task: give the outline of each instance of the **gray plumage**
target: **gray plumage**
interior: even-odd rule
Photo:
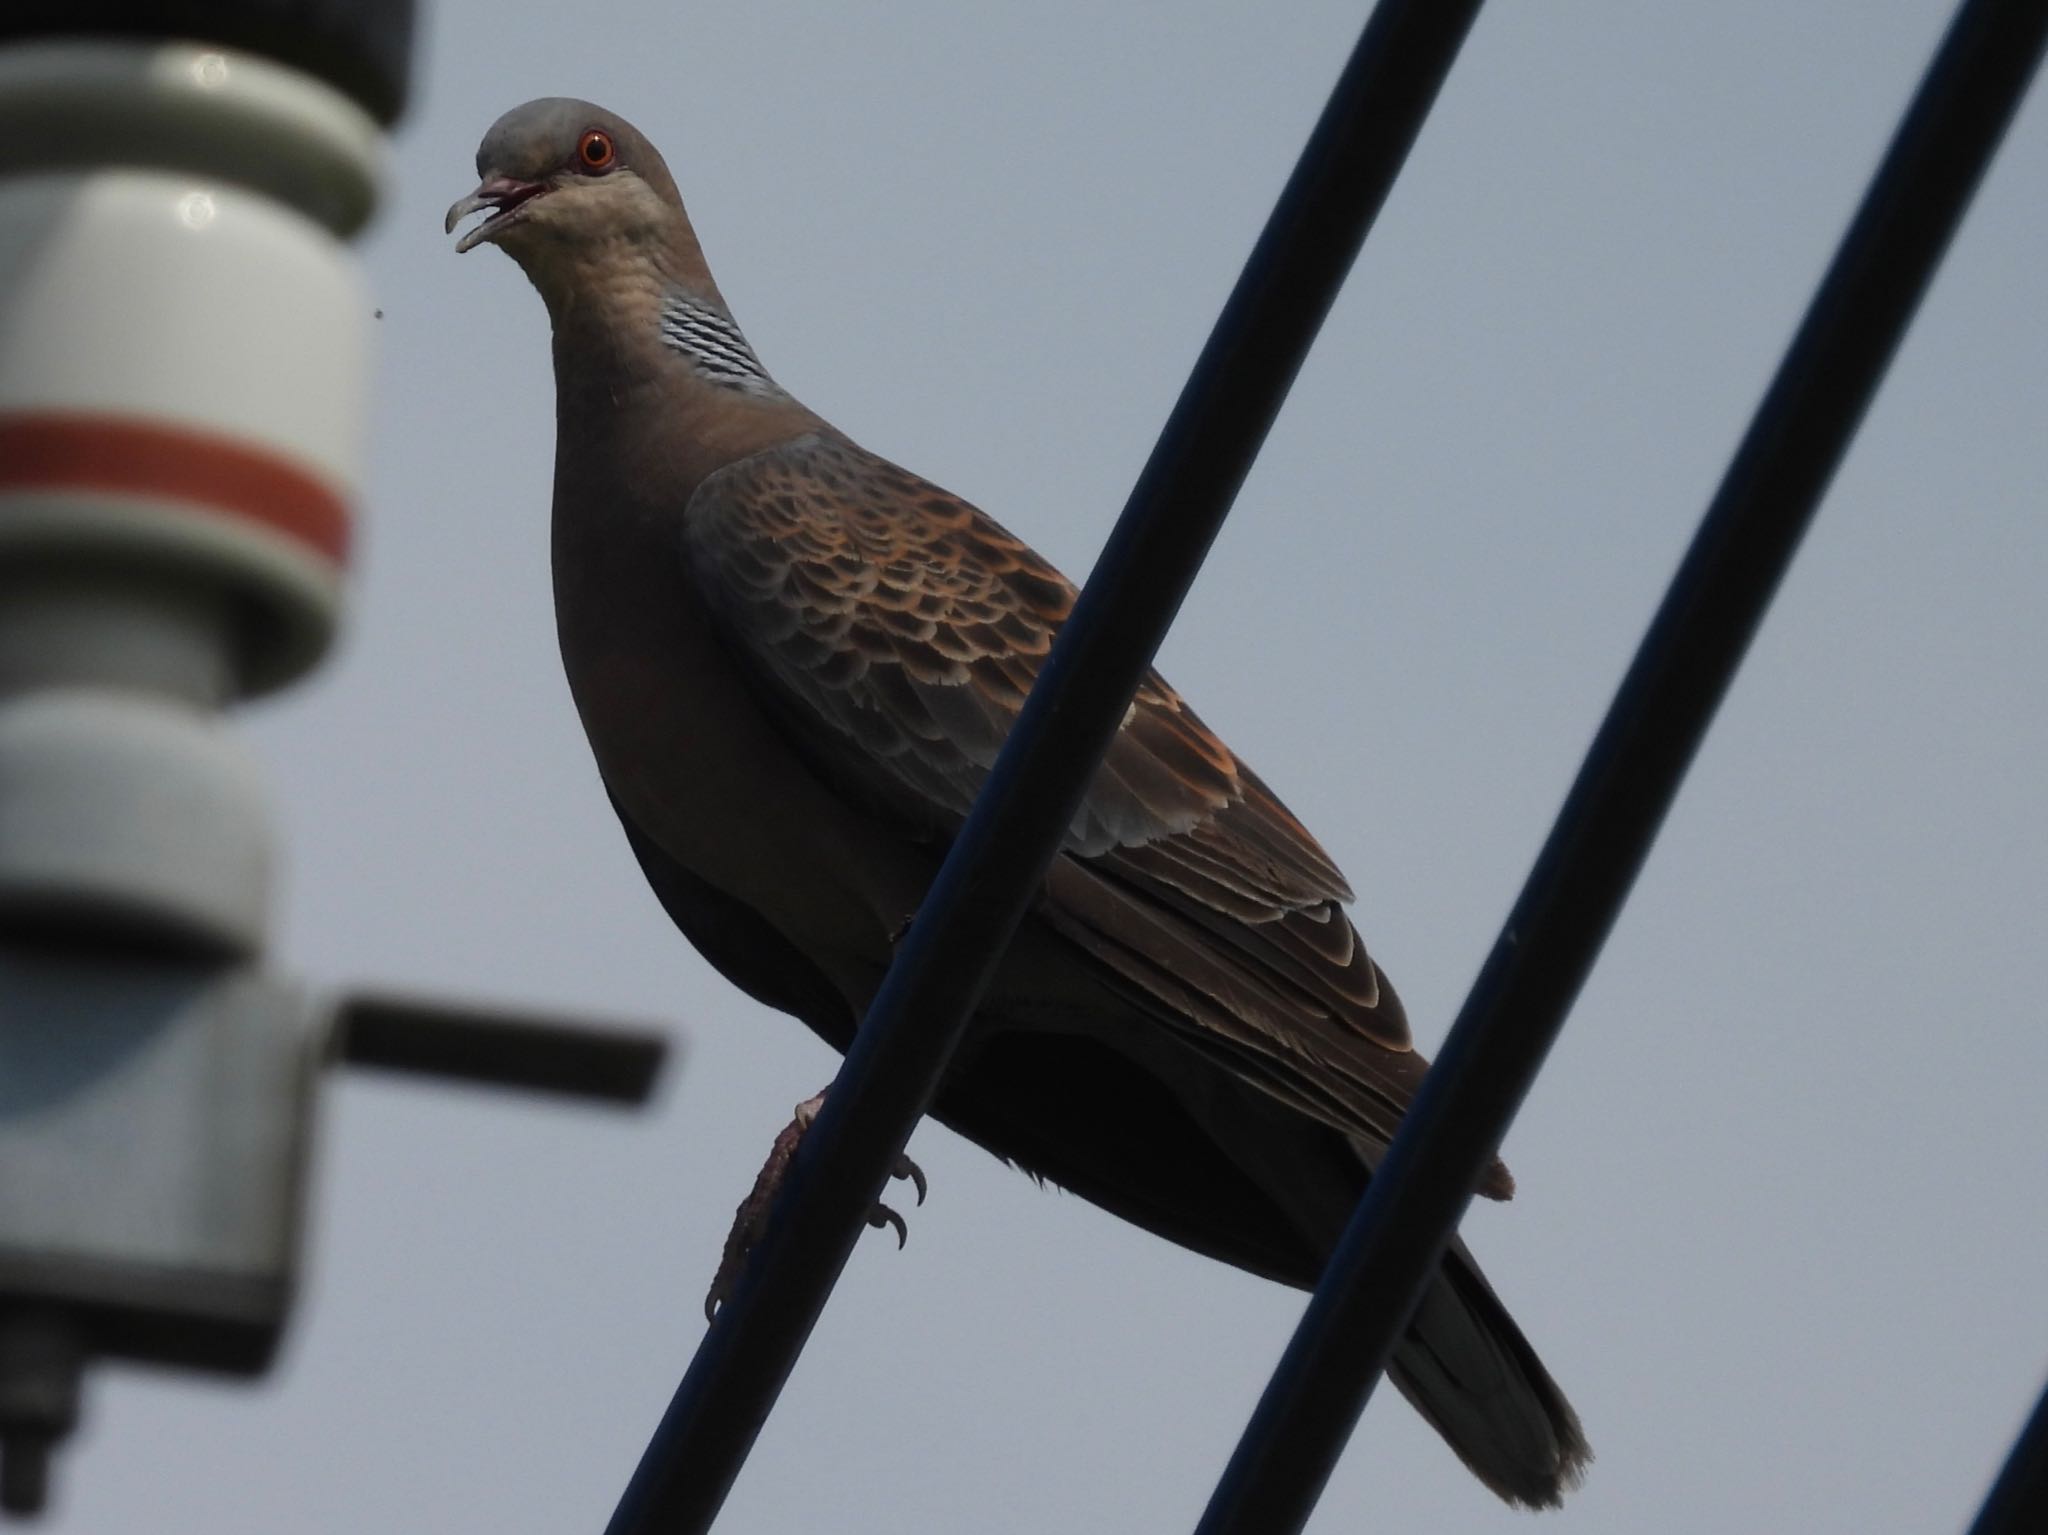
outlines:
[[[550,311],[558,404],[553,543],[557,622],[569,682],[602,777],[651,885],[683,932],[733,983],[844,1049],[1072,603],[1074,587],[1022,542],[964,501],[863,450],[774,384],[729,316],[664,162],[632,126],[589,103],[554,98],[520,107],[494,124],[477,156],[483,184],[448,216],[490,213],[460,244],[497,243],[525,269]],[[1351,888],[1305,828],[1161,677],[1149,674],[934,1107],[937,1117],[995,1153],[1175,1242],[1289,1284],[1311,1286],[1423,1074],[1399,1001],[1343,912]],[[1461,1244],[1454,1245],[1391,1369],[1397,1385],[1485,1483],[1514,1504],[1554,1505],[1591,1456],[1572,1410]],[[1506,1198],[1513,1184],[1496,1162],[1480,1192]]]

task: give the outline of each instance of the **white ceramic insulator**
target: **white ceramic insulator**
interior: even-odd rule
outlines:
[[[257,954],[269,899],[270,829],[256,774],[211,707],[295,680],[325,652],[336,624],[352,509],[362,481],[371,308],[356,262],[344,243],[373,208],[382,149],[377,126],[339,92],[289,68],[203,45],[80,38],[0,46],[0,931],[59,925],[66,935],[220,954]]]
[[[128,689],[52,688],[17,697],[0,710],[0,921],[11,930],[54,932],[74,929],[82,918],[101,936],[185,952],[244,957],[261,951],[271,892],[271,848],[261,775],[245,746],[211,713]]]
[[[308,218],[258,195],[189,175],[113,170],[86,177],[0,177],[0,560],[60,545],[115,559],[185,561],[198,577],[242,589],[272,624],[250,636],[245,685],[254,692],[297,676],[326,647],[336,618],[350,507],[360,485],[367,373],[367,299],[353,259],[337,238]]]

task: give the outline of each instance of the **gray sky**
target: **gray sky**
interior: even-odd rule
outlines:
[[[276,1377],[253,1391],[119,1371],[96,1376],[53,1531],[556,1531],[600,1528],[702,1330],[698,1306],[732,1211],[788,1110],[836,1065],[802,1027],[743,1000],[694,957],[644,889],[589,764],[555,657],[545,556],[552,422],[544,311],[502,254],[454,255],[439,226],[493,117],[529,96],[578,93],[626,113],[667,152],[732,307],[779,379],[862,441],[982,504],[1077,575],[1084,574],[1362,20],[1363,4],[818,4],[525,6],[430,0],[417,96],[366,257],[383,318],[372,474],[348,638],[316,681],[242,716],[272,771],[291,858],[279,962],[328,983],[362,979],[676,1023],[688,1058],[655,1112],[636,1117],[358,1079],[338,1084],[323,1132],[307,1290]],[[1554,1529],[1938,1531],[1962,1527],[2048,1370],[2042,935],[2047,902],[2048,651],[2048,92],[2037,92],[1994,167],[1507,1151],[1521,1195],[1474,1213],[1466,1234],[1583,1416],[1599,1460]],[[1163,657],[1166,671],[1317,832],[1359,888],[1358,920],[1432,1048],[1463,996],[1647,617],[1947,17],[1944,0],[1668,5],[1501,0],[1483,16]],[[1192,1524],[1303,1301],[1032,1185],[934,1126],[912,1143],[934,1185],[905,1251],[865,1239],[727,1509],[729,1532],[1173,1531]],[[1311,1527],[1320,1531],[1520,1529],[1390,1391],[1374,1401]]]

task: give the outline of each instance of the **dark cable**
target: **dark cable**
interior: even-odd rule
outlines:
[[[1542,1063],[1644,859],[1693,755],[2040,59],[2048,12],[2041,0],[1968,0],[1951,26],[1619,690],[1546,843],[1436,1062],[1357,1209],[1198,1526],[1199,1535],[1284,1535],[1301,1530],[1476,1186]]]

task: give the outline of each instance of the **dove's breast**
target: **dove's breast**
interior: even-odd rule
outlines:
[[[760,914],[856,996],[871,988],[887,960],[891,936],[914,911],[933,866],[930,853],[898,839],[835,796],[792,750],[711,628],[681,561],[677,531],[657,514],[582,506],[565,516],[558,499],[552,546],[558,636],[568,682],[604,783],[638,831],[691,873]]]

